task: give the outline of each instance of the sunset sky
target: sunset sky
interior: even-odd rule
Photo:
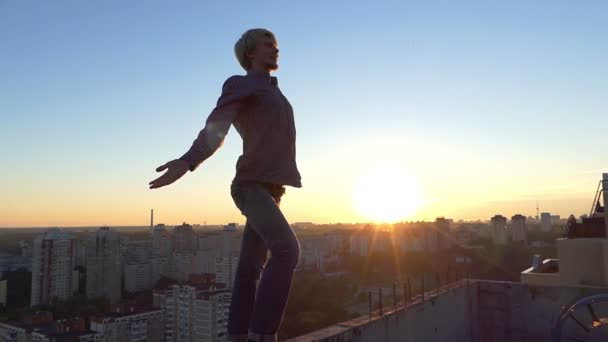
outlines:
[[[541,210],[563,215],[588,213],[601,172],[608,172],[607,130],[608,105],[608,1],[216,1],[0,1],[0,180],[0,227],[130,225],[147,225],[152,207],[158,222],[219,224],[245,221],[230,199],[229,188],[241,150],[241,139],[232,128],[223,147],[197,170],[164,189],[148,190],[148,182],[160,175],[153,169],[186,152],[218,98],[223,82],[231,75],[244,73],[233,55],[233,44],[248,28],[261,27],[275,31],[280,49],[278,83],[294,108],[297,128],[297,159],[304,187],[299,189],[288,188],[282,207],[288,220],[324,223],[374,221],[360,206],[405,204],[416,202],[416,210],[403,220],[433,220],[437,215],[457,219],[487,219],[498,213],[509,217],[515,214],[535,215],[537,200]]]

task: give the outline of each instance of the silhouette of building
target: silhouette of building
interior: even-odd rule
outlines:
[[[507,244],[507,218],[501,215],[496,215],[491,218],[491,235],[493,243],[499,245],[503,245]]]
[[[171,254],[172,250],[172,244],[171,237],[169,233],[166,229],[164,224],[157,224],[152,230],[152,246],[154,251],[160,256],[167,257]]]
[[[51,229],[40,235],[35,238],[33,246],[32,273],[31,306],[54,303],[57,300],[65,300],[71,297],[78,285],[77,281],[77,277],[73,277],[73,273],[75,264],[75,241],[73,236],[60,229]]]
[[[551,232],[552,228],[552,221],[551,214],[547,212],[543,212],[540,217],[541,227],[540,227],[542,232]]]
[[[173,231],[174,247],[174,252],[195,252],[197,247],[197,239],[195,235],[191,225],[184,223],[180,226],[175,227]]]
[[[517,213],[516,215],[512,216],[511,221],[510,229],[511,241],[520,243],[527,244],[527,232],[526,217]]]
[[[113,302],[119,301],[121,297],[122,263],[120,249],[120,237],[118,232],[107,227],[101,227],[91,236],[87,242],[87,261],[86,294],[88,298],[106,298]]]

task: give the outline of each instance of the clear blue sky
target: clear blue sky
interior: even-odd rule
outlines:
[[[350,189],[360,170],[384,161],[375,158],[394,159],[405,165],[426,191],[427,203],[416,217],[488,218],[491,213],[531,215],[538,199],[542,209],[564,215],[588,211],[600,172],[608,172],[606,135],[608,95],[608,1],[364,1],[239,1],[0,1],[0,144],[2,188],[0,195],[0,226],[131,224],[145,224],[148,210],[153,206],[166,223],[242,221],[231,201],[227,189],[240,148],[240,138],[232,130],[224,147],[198,170],[171,186],[151,193],[146,184],[155,177],[154,168],[186,151],[216,101],[223,81],[230,75],[243,73],[233,55],[233,44],[246,29],[264,26],[277,34],[280,51],[279,85],[294,107],[298,131],[298,159],[305,188],[292,191],[284,209],[290,220],[328,222],[361,220],[350,204]]]

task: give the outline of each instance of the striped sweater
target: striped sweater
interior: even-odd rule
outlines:
[[[296,163],[296,132],[292,106],[279,89],[277,78],[268,74],[249,71],[246,76],[232,76],[226,80],[216,106],[207,118],[205,127],[201,130],[190,148],[181,158],[189,163],[190,171],[194,171],[200,163],[211,156],[222,144],[231,124],[235,127],[243,140],[243,153],[237,161],[235,180],[267,182],[274,184],[301,187],[301,178]]]

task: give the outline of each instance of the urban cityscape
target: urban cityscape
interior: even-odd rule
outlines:
[[[556,328],[565,329],[573,340],[596,341],[607,337],[604,327],[608,306],[601,306],[602,301],[608,301],[608,268],[602,253],[608,246],[605,239],[608,219],[604,214],[608,192],[608,174],[603,174],[589,215],[564,218],[544,211],[529,217],[517,214],[511,216],[495,215],[486,221],[468,222],[440,217],[432,222],[406,222],[391,224],[317,224],[310,222],[296,222],[291,225],[300,238],[301,251],[283,327],[278,334],[281,340],[306,341],[335,341],[339,335],[349,341],[419,341],[443,341],[455,336],[464,341],[555,341]],[[217,226],[183,224],[173,227],[154,222],[154,213],[151,209],[149,227],[99,227],[1,230],[0,339],[10,341],[227,341],[226,325],[234,277],[239,257],[239,244],[243,227],[235,223]],[[559,306],[594,295],[586,305],[597,303],[590,326],[576,332],[576,326],[559,326]],[[478,318],[462,317],[470,326],[433,319],[424,310],[434,311],[439,316],[469,310],[462,302],[472,300],[466,292],[477,285],[476,310],[505,310]],[[519,317],[507,301],[525,301],[516,294],[504,292],[506,287],[541,297],[561,292],[552,305],[540,302]],[[409,315],[409,319],[394,326],[377,325],[377,320],[388,320],[399,315]],[[545,314],[547,322],[522,322],[534,315],[540,321]],[[435,333],[428,335],[433,324]]]

